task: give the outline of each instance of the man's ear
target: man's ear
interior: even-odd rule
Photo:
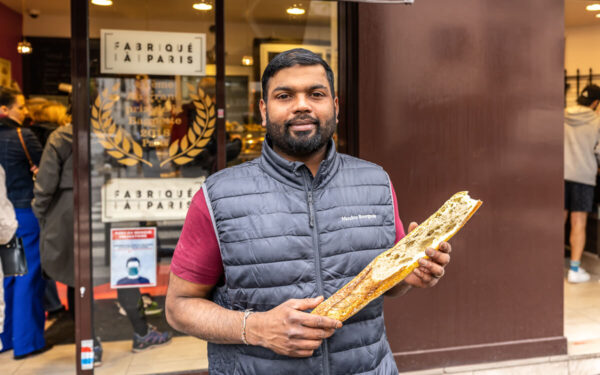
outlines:
[[[7,116],[9,111],[9,108],[7,106],[3,105],[4,106],[0,106],[0,115],[5,116]]]
[[[261,98],[259,102],[259,106],[261,114],[262,120],[261,126],[266,127],[267,122],[266,107],[266,102]]]
[[[339,101],[337,95],[334,100],[335,111],[336,115],[336,124],[340,123],[339,122]]]

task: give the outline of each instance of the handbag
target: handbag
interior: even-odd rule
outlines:
[[[27,274],[28,270],[26,257],[22,239],[15,235],[8,243],[0,245],[0,258],[4,275],[5,276],[21,276]]]
[[[21,128],[16,128],[20,142],[27,158],[30,166],[30,170],[32,173],[32,177],[33,181],[35,181],[37,176],[38,168],[33,162],[29,153],[25,142],[22,133]]]

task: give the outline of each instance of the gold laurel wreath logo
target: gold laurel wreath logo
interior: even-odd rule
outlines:
[[[117,82],[112,88],[109,96],[109,91],[106,87],[101,94],[97,97],[92,107],[91,122],[93,131],[96,135],[100,144],[104,147],[108,154],[115,158],[120,163],[129,166],[133,166],[141,162],[151,166],[151,163],[143,159],[143,152],[142,148],[133,138],[128,132],[116,124],[110,115],[114,103],[119,100],[118,90],[121,82]]]
[[[118,91],[121,83],[116,83],[109,92],[107,87],[96,99],[92,107],[92,114],[91,119],[92,129],[98,138],[99,143],[104,147],[108,154],[115,158],[119,163],[129,166],[134,166],[140,162],[152,166],[150,162],[143,159],[143,152],[142,148],[127,131],[116,124],[110,115],[114,103],[119,100]],[[185,136],[177,140],[170,145],[168,151],[169,157],[160,163],[161,167],[170,162],[181,165],[191,162],[193,158],[202,152],[209,141],[215,129],[215,106],[209,96],[201,89],[188,84],[189,91],[198,93],[190,95],[196,110],[193,123],[189,128]]]
[[[188,88],[190,92],[190,96],[195,106],[196,112],[192,126],[188,130],[185,136],[173,142],[169,147],[169,157],[160,164],[161,167],[171,161],[178,165],[182,165],[191,162],[195,156],[202,152],[209,141],[215,129],[215,122],[216,120],[214,104],[209,96],[205,94],[201,88],[196,88],[192,85],[188,83]]]

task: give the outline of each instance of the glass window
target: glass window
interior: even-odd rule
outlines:
[[[110,7],[90,6],[90,99],[92,224],[94,303],[94,335],[103,340],[105,366],[119,366],[122,360],[129,363],[128,373],[152,373],[207,369],[205,342],[183,335],[168,326],[163,311],[172,255],[178,239],[189,204],[205,178],[216,171],[216,134],[214,9],[204,11],[193,9],[190,1],[174,1],[141,0],[137,1],[114,1]],[[152,358],[130,352],[140,350],[166,337],[146,341],[144,336],[153,330],[173,336],[170,345],[153,352]]]
[[[290,1],[270,0],[229,0],[225,2],[226,70],[226,128],[228,141],[228,165],[233,165],[256,158],[260,155],[265,134],[258,105],[261,93],[261,75],[268,62],[277,54],[286,50],[300,47],[308,49],[322,56],[330,65],[336,78],[335,86],[337,91],[338,44],[337,27],[337,3],[326,1],[306,1],[295,3]],[[237,141],[242,146],[238,156],[229,150],[234,148]]]

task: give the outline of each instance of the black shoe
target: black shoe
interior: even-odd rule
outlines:
[[[102,362],[102,358],[103,350],[101,342],[99,337],[94,338],[94,344],[93,348],[94,354],[94,367],[98,367],[101,366]]]
[[[169,343],[173,335],[169,332],[162,332],[158,331],[155,327],[149,324],[147,333],[145,336],[141,336],[134,332],[134,336],[132,350],[134,352],[139,352],[144,350],[149,349]]]
[[[21,360],[27,358],[32,357],[36,355],[41,354],[49,350],[54,346],[50,344],[46,344],[45,346],[39,349],[29,353],[21,355],[14,355],[14,359],[17,360]]]

